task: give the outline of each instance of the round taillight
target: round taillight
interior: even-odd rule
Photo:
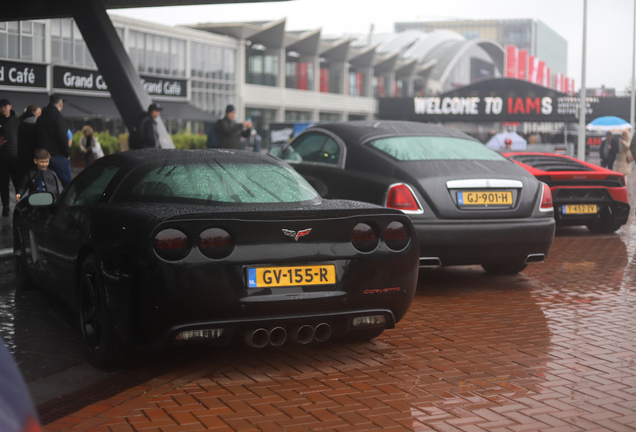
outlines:
[[[186,257],[190,250],[190,243],[187,235],[180,231],[175,229],[164,229],[155,236],[154,249],[157,255],[162,258],[169,261],[177,261]]]
[[[384,235],[385,244],[391,249],[395,251],[399,251],[404,249],[408,245],[410,237],[409,236],[409,232],[406,226],[402,223],[397,221],[393,221],[387,226],[385,230]]]
[[[201,233],[199,239],[199,248],[202,254],[209,258],[216,259],[221,259],[227,257],[233,251],[234,245],[230,234],[225,230],[218,228],[209,228]]]
[[[369,252],[375,249],[378,243],[378,237],[375,229],[369,225],[365,223],[358,223],[353,229],[351,233],[351,242],[355,249],[361,252]]]

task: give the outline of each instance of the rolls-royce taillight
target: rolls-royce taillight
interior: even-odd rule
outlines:
[[[209,258],[216,259],[221,259],[230,255],[234,248],[234,243],[229,233],[221,228],[208,228],[200,234],[198,246],[202,254]]]
[[[543,211],[549,211],[553,210],[553,204],[552,195],[550,187],[546,184],[542,182],[542,187],[543,187],[541,199],[540,210]]]
[[[413,212],[422,211],[412,191],[406,184],[395,184],[390,187],[387,194],[386,207],[393,208],[408,212]]]
[[[186,257],[190,250],[190,242],[186,234],[176,229],[164,229],[155,236],[154,249],[157,255],[162,258],[169,261],[177,261]]]

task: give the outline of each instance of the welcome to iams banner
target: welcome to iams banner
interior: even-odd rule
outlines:
[[[387,120],[405,120],[425,122],[574,122],[578,120],[580,98],[545,87],[516,79],[499,78],[482,81],[436,96],[405,98],[380,98],[379,103],[379,118]],[[612,115],[624,118],[629,118],[629,98],[609,98],[587,97],[585,101],[586,107],[586,123],[600,116]]]

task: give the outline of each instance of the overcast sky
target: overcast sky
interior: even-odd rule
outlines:
[[[581,84],[583,25],[583,0],[355,0],[290,0],[292,1],[220,5],[167,7],[112,10],[114,14],[170,25],[191,24],[207,22],[270,21],[287,18],[286,31],[322,28],[322,36],[368,33],[371,23],[375,28],[374,32],[392,32],[394,22],[463,19],[540,19],[568,41],[568,76],[574,78],[577,91]],[[630,84],[632,75],[634,7],[635,0],[588,0],[587,66],[586,87],[599,87],[603,85],[623,92]]]

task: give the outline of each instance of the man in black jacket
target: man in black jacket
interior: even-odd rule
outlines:
[[[51,155],[49,168],[55,172],[62,183],[63,187],[66,187],[72,179],[72,172],[69,158],[70,152],[67,123],[61,113],[63,106],[63,101],[61,96],[55,94],[51,95],[49,105],[42,111],[42,115],[36,120],[36,134],[39,147],[48,151]]]
[[[19,117],[18,138],[18,162],[19,178],[23,178],[31,169],[36,168],[33,161],[35,149],[38,149],[35,123],[41,112],[41,108],[36,105],[29,105],[22,115]]]
[[[240,137],[248,138],[250,136],[252,125],[251,121],[247,120],[240,124],[235,122],[236,111],[234,106],[230,104],[226,108],[226,114],[224,118],[218,120],[215,125],[215,131],[219,137],[218,148],[235,149],[243,149],[243,144]]]
[[[0,198],[3,207],[2,212],[3,217],[9,216],[10,210],[9,181],[12,180],[15,188],[17,190],[20,177],[18,170],[18,144],[17,140],[18,134],[18,125],[19,121],[12,109],[11,103],[6,99],[0,99],[0,125],[2,128],[0,132]]]
[[[157,119],[163,109],[164,108],[157,103],[152,103],[148,108],[148,115],[143,118],[140,124],[143,136],[143,143],[142,148],[160,148],[160,141],[157,126]]]

